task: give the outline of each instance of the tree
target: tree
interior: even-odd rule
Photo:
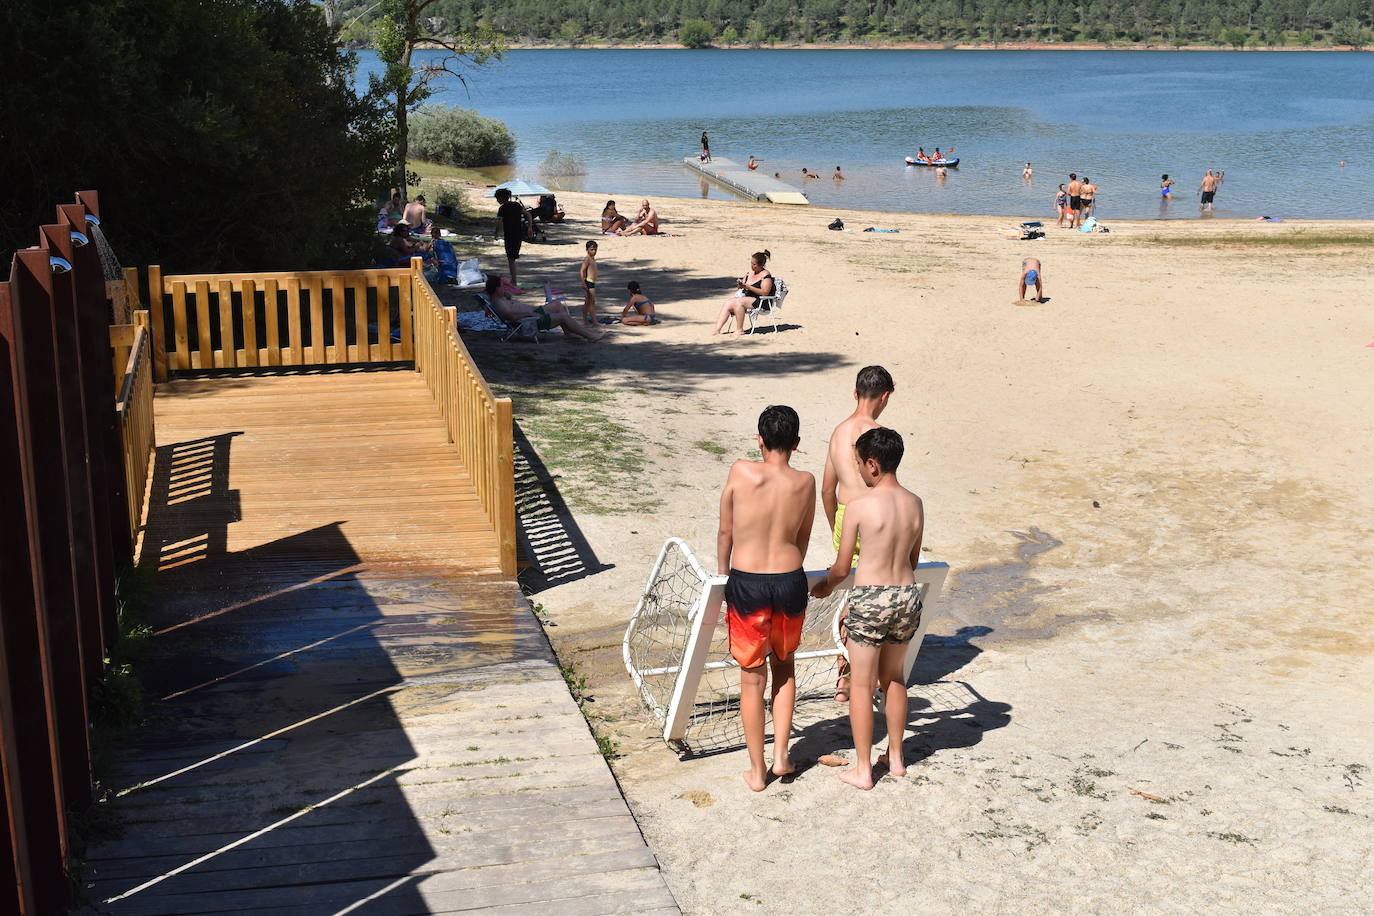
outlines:
[[[714,31],[711,25],[703,20],[695,19],[690,19],[683,22],[679,29],[679,41],[684,47],[695,49],[709,47],[714,37]]]
[[[720,33],[720,41],[728,48],[738,42],[740,38],[739,34],[733,26],[728,26]]]
[[[395,185],[405,196],[407,183],[408,115],[435,91],[431,82],[442,75],[452,76],[465,83],[467,70],[500,58],[507,48],[503,39],[488,27],[444,35],[444,22],[431,17],[432,9],[439,0],[382,0],[374,29],[374,47],[385,66],[384,72],[371,78],[372,91],[388,99],[395,130],[392,164]],[[417,47],[422,40],[426,45],[424,52],[437,51],[438,56],[421,61],[418,67],[411,66]]]
[[[218,0],[213,4],[172,0],[71,0],[55,6],[40,0],[8,0],[0,5],[0,31],[25,51],[0,60],[0,121],[18,142],[0,143],[0,170],[8,188],[0,198],[0,252],[34,244],[34,226],[51,220],[53,204],[70,202],[74,191],[91,187],[101,193],[106,233],[125,264],[159,263],[176,271],[332,267],[363,263],[373,245],[372,221],[360,205],[376,187],[389,135],[377,99],[355,92],[353,56],[341,49],[319,6],[299,0]],[[81,78],[52,79],[53,72],[81,72]],[[279,231],[282,213],[289,215],[290,231]]]
[[[744,36],[744,40],[752,47],[758,48],[767,38],[767,33],[765,28],[761,22],[757,20],[750,20],[747,24]]]
[[[1222,29],[1218,37],[1219,43],[1230,45],[1234,48],[1238,49],[1244,46],[1249,36],[1245,29],[1234,27],[1227,27]]]

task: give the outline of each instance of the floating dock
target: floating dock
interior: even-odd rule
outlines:
[[[749,171],[745,166],[723,157],[715,157],[709,162],[702,162],[695,156],[687,156],[683,161],[687,167],[735,192],[754,200],[781,204],[808,205],[809,201],[802,192],[769,175],[756,171]]]

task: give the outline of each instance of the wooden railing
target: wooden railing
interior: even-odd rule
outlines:
[[[415,316],[415,365],[424,378],[444,418],[449,436],[471,477],[499,545],[502,572],[510,576],[516,573],[516,527],[514,501],[514,458],[512,405],[510,399],[494,396],[456,331],[456,309],[444,306],[424,278],[419,258],[412,260]]]
[[[111,342],[116,354],[116,362],[123,354],[123,364],[116,375],[117,409],[123,448],[126,511],[131,543],[137,542],[155,439],[153,400],[152,348],[147,311],[137,311],[133,313],[134,324],[111,326]]]
[[[409,361],[414,359],[410,270],[403,268],[348,271],[163,275],[159,266],[148,270],[151,322],[154,335],[154,375],[159,382],[175,371]]]

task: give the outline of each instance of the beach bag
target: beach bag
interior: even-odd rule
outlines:
[[[480,269],[478,258],[472,258],[462,262],[458,267],[457,274],[457,282],[463,286],[474,286],[484,284],[486,277]]]
[[[845,228],[842,219],[837,218],[829,224],[827,228],[834,231],[841,231]]]

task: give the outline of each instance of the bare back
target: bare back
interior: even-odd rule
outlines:
[[[849,528],[852,519],[863,546],[855,576],[855,585],[908,585],[914,582],[912,571],[919,560],[924,520],[922,499],[894,482],[887,484],[881,483],[854,500],[846,507],[845,528]]]
[[[727,564],[737,570],[758,573],[790,572],[801,568],[810,537],[815,508],[815,482],[813,474],[795,469],[782,462],[739,460],[732,466],[721,500],[718,560],[724,573]]]
[[[863,433],[880,426],[877,421],[867,416],[852,415],[836,427],[829,441],[827,457],[827,486],[833,474],[838,503],[845,506],[868,491],[868,487],[860,473],[854,447],[857,440]]]

